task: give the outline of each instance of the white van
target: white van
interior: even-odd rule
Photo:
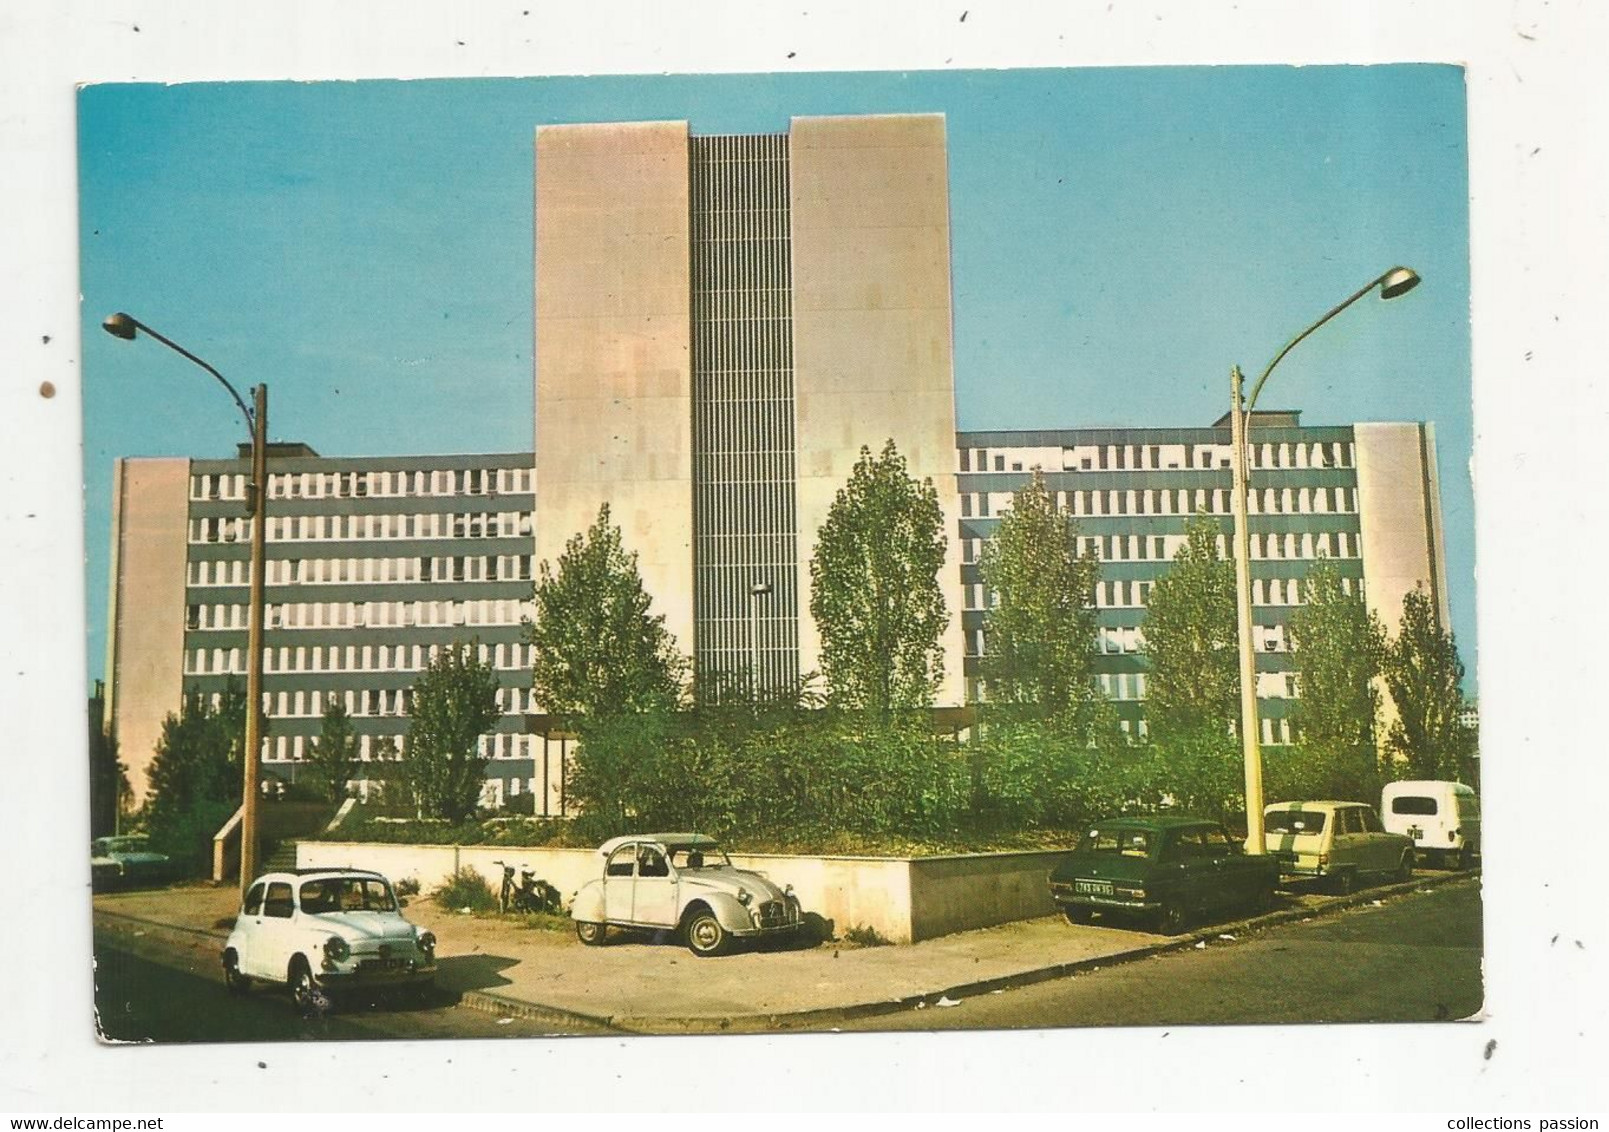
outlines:
[[[1479,802],[1475,791],[1470,786],[1448,781],[1400,781],[1387,784],[1382,793],[1381,817],[1387,830],[1411,836],[1422,860],[1438,858],[1451,868],[1463,868],[1479,857],[1481,824]]]

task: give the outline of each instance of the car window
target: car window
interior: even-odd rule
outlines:
[[[669,867],[664,856],[656,847],[643,847],[638,853],[638,876],[647,878],[658,877],[667,877],[669,873]]]
[[[254,916],[260,914],[264,897],[265,885],[260,881],[251,886],[246,896],[243,908],[244,914]]]
[[[1220,828],[1206,828],[1199,831],[1202,846],[1206,855],[1213,857],[1227,856],[1231,851],[1231,844],[1225,833]]]
[[[1361,810],[1355,807],[1349,807],[1338,814],[1340,820],[1339,831],[1350,834],[1358,834],[1364,832],[1364,827]]]
[[[290,918],[294,912],[291,889],[289,882],[269,882],[263,908],[263,914],[268,917],[279,918]]]
[[[1265,817],[1265,830],[1272,833],[1309,835],[1323,833],[1328,816],[1322,811],[1295,810],[1268,813]]]
[[[1119,854],[1124,856],[1139,857],[1150,857],[1154,844],[1153,833],[1147,830],[1094,828],[1087,831],[1080,843],[1079,850],[1083,852]]]
[[[1413,795],[1401,795],[1393,799],[1391,805],[1392,814],[1413,815],[1435,815],[1438,811],[1436,799],[1432,797]]]
[[[325,914],[359,912],[392,912],[397,910],[397,905],[388,885],[377,877],[336,877],[307,882],[302,885],[299,894],[303,911],[312,914]]]
[[[1367,832],[1375,833],[1384,832],[1384,828],[1379,817],[1372,808],[1366,808],[1358,811],[1363,822],[1364,828]]]
[[[1163,855],[1165,860],[1196,860],[1206,856],[1206,848],[1200,830],[1183,830],[1176,833],[1166,847]]]
[[[678,871],[691,869],[727,867],[730,863],[723,850],[711,845],[700,846],[670,846],[671,865]]]
[[[609,858],[606,864],[605,875],[611,877],[630,877],[634,874],[635,854],[635,846],[628,845],[617,849]]]

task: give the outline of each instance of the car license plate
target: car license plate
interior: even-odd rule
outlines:
[[[393,971],[401,969],[405,966],[406,960],[399,958],[380,958],[366,961],[363,965],[367,970],[376,971]]]
[[[1075,892],[1080,894],[1109,896],[1113,894],[1113,888],[1111,883],[1107,881],[1083,880],[1076,880],[1075,885]]]

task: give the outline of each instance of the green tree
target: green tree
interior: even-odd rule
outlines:
[[[413,686],[409,707],[410,721],[405,758],[397,765],[402,787],[421,815],[456,819],[475,811],[484,782],[486,758],[479,753],[479,737],[490,729],[499,716],[497,679],[493,667],[479,658],[479,643],[454,642],[441,648]]]
[[[811,613],[819,629],[828,702],[840,708],[866,711],[884,722],[896,709],[927,707],[943,676],[943,654],[938,640],[949,618],[938,579],[946,555],[943,516],[932,482],[911,479],[892,439],[877,458],[864,446],[846,486],[839,491],[820,530],[811,563]]]
[[[1431,779],[1459,777],[1470,774],[1474,752],[1471,732],[1462,721],[1463,703],[1461,688],[1464,671],[1452,633],[1443,629],[1432,601],[1421,585],[1404,597],[1402,618],[1397,634],[1386,649],[1383,670],[1396,713],[1388,734],[1388,749],[1406,765],[1409,777]]]
[[[543,561],[534,594],[535,618],[525,622],[525,639],[534,646],[533,685],[538,702],[550,712],[575,717],[598,718],[611,714],[666,710],[678,704],[687,667],[660,615],[650,614],[651,599],[644,589],[634,553],[624,551],[620,529],[610,522],[609,506],[604,503],[591,530],[570,539],[555,568]]]
[[[123,812],[131,793],[124,766],[120,759],[116,734],[102,727],[98,719],[91,719],[89,730],[91,836],[97,837],[113,833],[117,827],[119,814]]]
[[[352,777],[359,754],[359,743],[340,692],[332,691],[326,694],[320,734],[313,742],[304,765],[304,773],[310,787],[324,800],[338,803],[346,796],[348,780]]]
[[[1097,697],[1092,663],[1098,624],[1093,599],[1101,568],[1093,555],[1079,555],[1077,528],[1071,517],[1058,512],[1040,470],[1035,469],[1031,482],[1016,492],[1011,507],[983,549],[979,570],[991,596],[985,616],[985,652],[981,668],[990,703],[1028,709],[1014,715],[1063,716],[1076,712],[1086,715]]]
[[[150,794],[144,817],[153,847],[171,857],[180,867],[192,872],[201,869],[210,857],[211,839],[240,804],[242,783],[241,757],[247,703],[244,690],[232,682],[223,690],[215,707],[210,695],[193,688],[185,697],[179,713],[166,716],[153,761],[147,772]]]
[[[1203,730],[1226,735],[1238,716],[1239,684],[1234,575],[1232,564],[1219,556],[1216,546],[1219,526],[1204,516],[1199,516],[1186,527],[1186,543],[1175,556],[1172,566],[1152,586],[1143,627],[1147,665],[1146,711],[1149,727],[1159,737],[1191,734]]]
[[[1376,730],[1379,702],[1377,682],[1385,649],[1385,634],[1376,616],[1366,608],[1360,586],[1348,594],[1337,565],[1322,557],[1309,571],[1303,585],[1303,602],[1292,615],[1290,630],[1295,665],[1300,677],[1300,697],[1294,705],[1293,720],[1297,729],[1296,751],[1289,753],[1292,772],[1303,777],[1301,794],[1361,799],[1377,799],[1379,788]]]

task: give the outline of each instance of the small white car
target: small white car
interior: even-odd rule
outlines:
[[[1479,801],[1475,790],[1464,784],[1448,781],[1417,780],[1388,783],[1382,791],[1382,815],[1386,828],[1412,838],[1420,854],[1428,860],[1438,859],[1452,869],[1462,869],[1480,856],[1481,820]]]
[[[1299,878],[1325,878],[1341,893],[1351,892],[1365,875],[1385,875],[1404,882],[1412,876],[1415,858],[1412,839],[1386,830],[1373,808],[1363,803],[1340,801],[1281,802],[1265,807],[1265,851],[1280,858],[1282,875]]]
[[[225,980],[231,992],[244,993],[254,980],[287,985],[299,1010],[309,1011],[322,991],[326,996],[357,989],[411,988],[421,996],[433,985],[436,963],[434,934],[405,920],[390,882],[381,874],[361,870],[327,868],[268,873],[251,884],[222,953]]]
[[[729,950],[733,940],[781,936],[797,932],[803,923],[800,904],[790,885],[780,888],[760,873],[735,868],[714,837],[691,833],[661,833],[619,836],[604,843],[597,852],[602,861],[601,876],[584,884],[572,901],[571,915],[582,943],[595,946],[604,943],[610,926],[676,931],[697,957],[717,956]]]

